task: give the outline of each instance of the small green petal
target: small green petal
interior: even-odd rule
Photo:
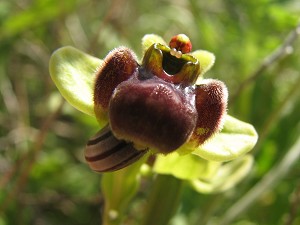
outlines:
[[[94,57],[80,51],[72,47],[66,46],[68,47],[63,47],[55,51],[52,55],[50,61],[50,74],[55,84],[62,95],[69,103],[77,109],[91,116],[95,116],[94,111],[93,95],[94,83],[96,72],[103,62],[104,61]]]
[[[149,47],[155,43],[159,43],[165,45],[167,45],[163,38],[157,35],[153,34],[149,34],[145,35],[142,39],[142,43],[143,55]]]
[[[197,148],[191,153],[201,157],[207,160],[218,161],[227,161],[232,160],[240,156],[245,154],[251,150],[257,142],[258,136],[254,128],[251,124],[246,123],[227,115],[225,119],[225,123],[223,128],[221,132],[217,134],[205,143]]]
[[[191,55],[198,59],[198,60],[200,63],[201,72],[199,76],[199,78],[203,77],[203,74],[207,72],[213,65],[215,61],[215,55],[212,53],[208,51],[204,50],[197,50],[191,53]]]
[[[225,164],[219,168],[218,172],[208,180],[200,179],[196,179],[190,182],[192,186],[197,192],[204,193],[216,193],[225,191],[233,187],[242,180],[248,175],[252,167],[253,163],[253,158],[250,154],[243,157],[230,162]]]
[[[180,179],[188,180],[192,180],[200,178],[205,179],[209,179],[214,176],[218,169],[221,164],[220,162],[211,162],[203,159],[195,155],[190,154],[184,155],[179,155],[177,152],[166,155],[157,155],[157,157],[153,169],[156,173],[163,174],[167,174],[172,175]]]

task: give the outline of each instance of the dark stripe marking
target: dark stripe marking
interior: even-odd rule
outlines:
[[[127,159],[121,162],[120,163],[109,168],[107,168],[103,170],[94,170],[97,172],[106,172],[118,170],[123,168],[133,163],[143,156],[147,151],[148,150],[142,150],[144,151],[135,150],[138,151]],[[131,162],[130,161],[134,160],[135,161]]]
[[[116,153],[116,152],[120,151],[125,147],[127,147],[125,146],[129,144],[124,141],[123,141],[119,143],[115,146],[109,150],[102,153],[98,155],[92,156],[91,157],[85,156],[85,159],[89,162],[98,161],[103,159],[111,155]]]
[[[111,131],[108,131],[108,132],[94,139],[90,139],[87,144],[87,146],[94,145],[95,145],[100,142],[110,137],[111,135],[112,137],[112,135]]]

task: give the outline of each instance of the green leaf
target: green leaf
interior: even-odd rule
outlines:
[[[215,60],[215,55],[212,53],[208,51],[204,50],[197,50],[191,53],[191,55],[195,57],[200,63],[201,72],[199,76],[199,80],[201,80],[203,78],[203,74],[207,72],[214,64]]]
[[[189,182],[192,186],[197,192],[204,193],[216,193],[225,191],[233,187],[247,176],[251,169],[253,164],[253,158],[250,154],[240,158],[232,161],[221,166],[216,174],[209,179],[195,179]]]
[[[80,51],[72,47],[67,46],[59,49],[55,51],[51,57],[50,62],[50,74],[55,84],[62,95],[69,103],[77,109],[91,116],[95,116],[94,111],[93,95],[94,83],[96,72],[103,62],[103,60],[94,57]]]
[[[159,44],[167,45],[163,38],[157,35],[153,34],[149,34],[145,35],[142,39],[142,45],[143,53],[152,45],[155,43],[161,43]]]
[[[221,164],[220,162],[216,162],[208,161],[198,156],[190,154],[183,155],[179,155],[179,154],[175,152],[167,155],[158,155],[156,159],[154,164],[153,169],[156,173],[163,174],[169,174],[174,176],[180,179],[191,180],[199,178],[207,179],[214,175]]]
[[[228,115],[226,117],[224,126],[221,132],[217,134],[205,143],[197,148],[191,153],[201,157],[207,160],[218,161],[227,161],[232,160],[240,156],[245,154],[251,150],[255,145],[257,141],[258,137],[257,133],[252,125],[241,121]]]

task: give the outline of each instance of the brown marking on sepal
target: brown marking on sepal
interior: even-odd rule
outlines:
[[[195,129],[191,137],[190,141],[194,142],[198,145],[202,144],[208,139],[215,133],[219,131],[222,128],[223,124],[224,117],[226,114],[228,96],[228,92],[226,87],[224,83],[220,81],[211,79],[207,79],[203,84],[196,86],[195,93],[196,95],[195,100],[196,108],[198,113],[198,117]]]

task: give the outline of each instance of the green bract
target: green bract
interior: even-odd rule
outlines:
[[[252,156],[246,155],[253,147],[256,143],[258,137],[256,132],[252,125],[246,123],[226,115],[223,129],[203,144],[196,148],[192,148],[189,144],[184,144],[177,152],[166,155],[157,155],[155,163],[153,167],[153,172],[164,174],[171,174],[180,179],[188,180],[197,191],[207,193],[212,192],[223,191],[231,187],[246,175],[250,169],[252,164]],[[94,111],[93,94],[96,71],[100,68],[103,61],[80,51],[72,47],[63,47],[54,52],[50,61],[50,73],[54,82],[64,98],[73,106],[79,110],[91,116],[95,116]],[[210,52],[203,50],[196,50],[190,54],[200,61],[201,74],[201,78],[197,80],[197,84],[201,84],[203,80],[203,74],[211,68],[215,60],[215,56]],[[142,40],[143,53],[154,43],[166,44],[161,37],[153,34],[145,36]],[[99,122],[101,127],[108,122],[106,118]],[[222,162],[236,159],[241,156],[244,156],[236,160],[223,165]]]

